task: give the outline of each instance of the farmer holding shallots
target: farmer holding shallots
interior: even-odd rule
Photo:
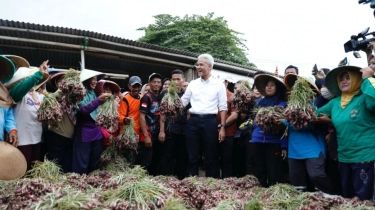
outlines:
[[[159,164],[159,175],[170,175],[175,174],[180,180],[186,177],[187,157],[185,133],[187,118],[187,109],[182,107],[180,98],[182,97],[185,92],[182,88],[184,80],[184,74],[182,70],[177,69],[172,71],[171,76],[172,83],[169,85],[169,89],[163,91],[159,96],[161,102],[159,107],[160,113],[160,130],[158,139],[161,143],[161,152]],[[171,114],[169,117],[165,115]],[[170,100],[173,103],[169,103]],[[175,118],[170,118],[172,116]]]
[[[279,183],[283,181],[283,172],[282,167],[283,159],[286,159],[287,139],[283,135],[283,130],[275,129],[275,127],[271,127],[272,130],[265,131],[257,124],[255,119],[253,132],[252,133],[251,143],[253,143],[254,155],[253,155],[255,167],[255,174],[263,187],[267,187]],[[276,107],[279,109],[286,106],[286,95],[287,89],[283,82],[275,76],[263,74],[260,74],[255,77],[255,86],[264,97],[261,100],[257,101],[257,107],[266,109]],[[258,112],[257,116],[263,118],[269,117],[275,119],[281,119],[275,109],[275,112],[271,112],[266,116],[258,116],[260,113]]]
[[[46,156],[48,160],[56,160],[58,165],[60,166],[65,173],[72,172],[72,161],[73,143],[72,139],[74,131],[74,127],[76,122],[76,118],[74,112],[73,107],[70,107],[69,110],[62,110],[62,117],[61,121],[58,121],[56,125],[52,126],[45,134],[45,140],[47,147],[47,152]],[[55,92],[51,93],[52,98],[53,96],[61,105],[63,94],[61,90],[61,84],[66,72],[61,72],[52,75],[47,83],[47,90],[55,90]]]
[[[91,70],[85,69],[81,71],[80,80],[84,85],[86,89],[86,95],[82,101],[78,103],[79,110],[77,114],[77,121],[75,129],[75,133],[73,143],[73,163],[72,168],[73,172],[81,174],[86,174],[98,169],[100,157],[103,149],[102,141],[103,137],[100,126],[96,126],[96,116],[98,112],[98,107],[112,94],[104,93],[97,97],[94,91],[98,81],[104,77],[103,73]]]
[[[4,84],[10,90],[10,94],[17,104],[17,105],[14,109],[14,115],[18,127],[23,129],[18,129],[18,134],[19,142],[18,147],[25,157],[27,162],[27,168],[31,170],[31,164],[32,162],[40,159],[42,132],[43,132],[42,123],[37,118],[37,113],[43,100],[44,95],[37,92],[36,90],[48,80],[48,61],[43,62],[40,67],[31,69],[26,59],[22,68],[20,66],[10,81]]]
[[[119,95],[121,95],[120,88],[120,86],[116,83],[112,81],[101,79],[103,80],[98,81],[96,86],[95,89],[95,95],[99,95],[103,93],[108,93],[114,96],[115,97],[114,101],[116,109],[120,108],[119,107],[120,100]],[[112,124],[110,128],[109,129],[101,128],[103,136],[104,136],[103,141],[103,147],[105,148],[109,146],[110,144],[110,137],[112,136],[116,136],[118,132],[118,124],[116,119],[116,123]]]
[[[190,117],[187,122],[186,137],[188,156],[187,176],[198,176],[199,160],[201,156],[201,147],[203,147],[203,152],[206,159],[206,177],[217,177],[218,173],[218,154],[217,150],[218,144],[225,140],[225,123],[227,108],[227,101],[225,85],[219,80],[213,78],[211,72],[214,64],[214,60],[212,56],[208,54],[199,55],[196,67],[197,72],[200,77],[192,81],[189,85],[185,93],[181,98],[182,102],[185,107],[190,103],[192,107],[189,109],[190,113]],[[221,121],[219,125],[216,118],[217,112],[220,112]]]
[[[332,70],[327,74],[326,83],[328,90],[337,97],[331,100],[328,104],[317,110],[320,121],[329,121],[330,117],[337,134],[339,167],[343,196],[349,198],[357,196],[362,200],[369,200],[373,198],[374,182],[375,140],[375,133],[373,129],[375,125],[375,78],[372,78],[373,74],[373,70],[368,67],[362,69],[354,66],[341,66]]]
[[[305,191],[307,190],[306,170],[312,183],[321,191],[323,196],[328,198],[335,194],[330,178],[327,175],[325,171],[325,160],[326,156],[325,141],[325,135],[324,131],[328,128],[323,128],[318,124],[314,124],[310,123],[302,128],[298,130],[285,119],[281,120],[284,126],[288,127],[288,154],[289,172],[291,184],[298,190]],[[293,89],[291,95],[289,96],[288,107],[294,102],[289,103],[289,101],[293,101],[296,97],[298,98],[297,102],[302,104],[304,100],[309,104],[313,103],[312,101],[317,94],[319,94],[319,90],[314,83],[304,78],[294,74],[289,74],[284,77],[284,82],[289,90]],[[307,116],[301,112],[298,116]],[[297,97],[307,98],[306,100]]]
[[[140,114],[140,100],[141,102],[140,92],[142,85],[141,79],[137,76],[133,76],[129,78],[128,89],[129,87],[129,92],[125,94],[120,102],[119,113],[118,123],[119,121],[119,133],[121,133],[126,125],[129,125],[134,120],[133,128],[135,133],[139,136],[141,132],[141,130],[139,118]],[[137,147],[135,148],[125,149],[124,155],[131,165],[135,164],[136,156],[136,151]]]
[[[159,156],[158,144],[159,128],[159,101],[158,96],[162,78],[160,74],[156,73],[152,73],[149,77],[149,82],[150,90],[141,98],[140,115],[139,119],[141,128],[140,139],[140,165],[149,171],[151,175],[157,175],[157,164]]]

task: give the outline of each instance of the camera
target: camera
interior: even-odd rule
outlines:
[[[344,45],[344,49],[346,53],[349,52],[354,51],[354,56],[358,58],[359,54],[359,53],[355,51],[364,50],[365,50],[368,48],[368,44],[375,41],[375,32],[368,32],[370,28],[368,27],[357,35],[352,35],[350,40],[345,43]],[[367,38],[366,36],[368,36],[370,35],[374,36],[372,37]]]

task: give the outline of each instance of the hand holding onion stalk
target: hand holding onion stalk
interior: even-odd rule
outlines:
[[[96,118],[96,124],[106,129],[110,129],[113,125],[117,123],[118,117],[118,111],[116,107],[113,95],[110,95],[109,97],[105,94],[103,94],[99,97],[102,98],[106,98],[103,104],[100,106],[99,111]]]
[[[250,85],[248,81],[242,81],[238,89],[235,90],[230,100],[235,108],[240,111],[248,111],[255,103],[256,98],[254,94],[251,90]]]
[[[302,78],[298,78],[294,85],[288,100],[288,105],[284,113],[285,118],[287,122],[291,125],[297,130],[302,129],[300,128],[306,127],[312,122],[316,120],[317,118],[314,107],[312,103],[316,93],[312,89],[308,82]]]
[[[121,133],[116,137],[115,142],[116,148],[120,150],[125,149],[132,149],[136,150],[138,146],[139,139],[133,128],[135,121],[131,118],[126,120],[131,121],[125,125]]]
[[[73,69],[69,69],[61,82],[61,86],[59,87],[63,93],[64,95],[62,99],[64,103],[62,103],[64,110],[68,111],[71,110],[71,107],[74,106],[83,99],[86,94],[85,88],[81,82],[80,81],[80,72]]]
[[[280,119],[283,119],[283,111],[284,111],[283,107],[277,106],[273,106],[275,107],[264,107],[253,111],[257,113],[254,122],[263,129],[263,132],[271,132],[275,134],[279,133],[282,129],[283,128],[280,124]]]
[[[55,97],[54,98],[51,94],[47,94],[44,98],[42,103],[41,103],[40,107],[37,112],[37,117],[38,121],[48,121],[48,128],[51,128],[52,125],[55,125],[62,120],[62,118],[63,114],[61,105],[58,102]]]
[[[176,83],[172,82],[171,82],[170,87],[169,85],[168,91],[162,99],[159,107],[160,115],[162,115],[169,119],[173,119],[176,118],[178,114],[182,112],[184,108],[182,104],[182,102],[177,93],[177,88]]]

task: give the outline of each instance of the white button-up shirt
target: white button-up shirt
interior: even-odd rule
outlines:
[[[227,111],[227,102],[226,89],[224,84],[222,81],[215,79],[211,76],[205,81],[201,78],[198,78],[192,81],[188,86],[184,94],[181,99],[184,106],[187,106],[190,101],[192,108],[189,110],[191,114],[216,114],[220,111]]]

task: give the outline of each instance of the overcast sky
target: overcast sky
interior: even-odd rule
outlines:
[[[350,36],[358,33],[367,27],[371,27],[370,31],[375,30],[375,19],[369,5],[359,5],[357,0],[316,0],[312,1],[302,0],[272,0],[230,1],[218,0],[212,1],[208,0],[204,1],[191,0],[187,1],[177,0],[144,0],[140,1],[110,0],[1,0],[0,13],[0,18],[10,20],[72,28],[87,30],[128,39],[136,40],[145,34],[135,29],[154,23],[153,15],[162,14],[170,14],[174,16],[180,16],[196,14],[205,15],[210,12],[214,12],[216,16],[223,16],[228,22],[229,28],[245,34],[241,37],[247,40],[245,44],[249,49],[247,53],[250,61],[256,64],[259,69],[273,71],[277,65],[281,74],[289,63],[298,66],[302,74],[306,75],[311,73],[312,66],[316,63],[319,68],[327,67],[333,69],[344,57],[348,57],[351,64],[361,66],[368,65],[363,52],[362,59],[355,59],[352,53],[345,54],[343,44],[350,39]]]

